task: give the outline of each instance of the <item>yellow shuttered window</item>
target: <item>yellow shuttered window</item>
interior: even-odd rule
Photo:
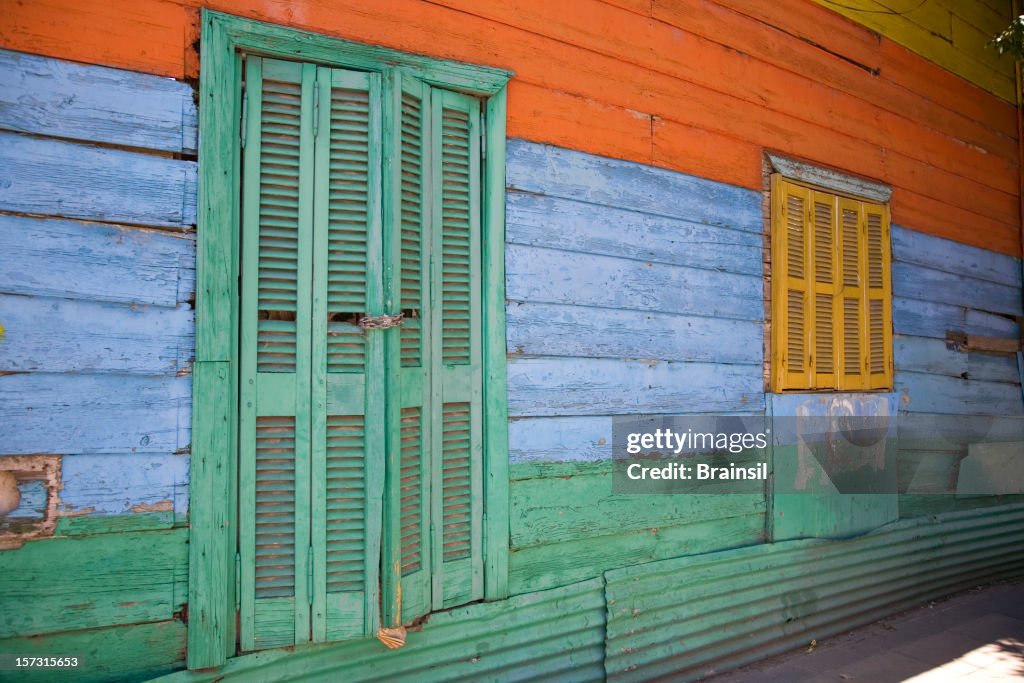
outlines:
[[[832,193],[795,182],[775,173],[772,178],[772,331],[771,374],[773,391],[804,390],[837,390],[841,391],[887,389],[892,387],[892,345],[889,217],[888,206]]]

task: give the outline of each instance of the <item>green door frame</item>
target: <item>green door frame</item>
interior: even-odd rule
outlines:
[[[188,605],[188,667],[198,668],[218,667],[235,654],[238,570],[236,566],[238,373],[240,144],[242,53],[248,53],[376,72],[398,69],[430,84],[485,98],[486,148],[482,186],[483,219],[482,254],[483,304],[484,526],[484,591],[486,600],[507,598],[509,533],[504,248],[505,208],[505,152],[506,84],[512,72],[416,55],[210,11],[202,10],[199,173],[197,246],[196,347],[193,383]]]

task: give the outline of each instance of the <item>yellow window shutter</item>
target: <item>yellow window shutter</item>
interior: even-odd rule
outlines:
[[[812,231],[808,229],[811,200],[811,192],[805,188],[786,182],[780,175],[774,175],[772,193],[774,226],[772,250],[773,256],[773,326],[772,365],[775,390],[812,388],[811,347],[811,334],[813,327],[812,281],[814,276],[810,271],[809,256],[812,252]]]
[[[813,298],[812,303],[813,321],[811,358],[815,388],[831,388],[837,386],[837,370],[836,339],[840,337],[841,331],[835,311],[837,285],[836,238],[836,196],[816,191],[811,193],[812,203],[811,211],[812,241]]]
[[[893,363],[891,313],[891,282],[889,220],[887,206],[864,204],[865,226],[865,256],[867,261],[865,290],[866,308],[864,326],[867,332],[866,367],[867,388],[876,390],[892,386],[892,373]]]
[[[837,203],[839,227],[838,233],[839,243],[838,250],[840,275],[838,301],[838,313],[841,333],[838,340],[839,372],[838,389],[843,390],[858,390],[867,388],[864,365],[866,343],[864,287],[865,283],[863,276],[866,265],[866,251],[864,247],[864,217],[861,202],[839,197]]]

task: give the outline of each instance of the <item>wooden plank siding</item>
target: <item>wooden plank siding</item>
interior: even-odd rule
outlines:
[[[197,118],[190,85],[161,77],[0,51],[0,250],[4,255],[0,284],[0,456],[48,454],[61,460],[54,536],[0,551],[0,651],[4,653],[78,653],[87,680],[139,680],[184,667],[188,487],[192,370],[194,354],[196,167]],[[28,482],[21,491],[46,495]]]
[[[760,190],[761,149],[772,148],[893,185],[893,221],[914,229],[1011,254],[1019,254],[1019,170],[1014,109],[1008,103],[866,28],[805,0],[612,3],[588,0],[554,3],[532,0],[509,2],[395,0],[369,8],[312,2],[253,8],[232,0],[141,0],[112,22],[108,8],[96,1],[19,3],[8,0],[0,44],[11,48],[177,77],[195,77],[198,61],[193,48],[199,6],[400,49],[512,69],[517,73],[509,88],[508,134],[611,157],[643,162]],[[962,49],[978,54],[983,48],[968,41]]]
[[[911,419],[968,415],[987,416],[1024,416],[1019,370],[1015,356],[962,351],[946,341],[948,333],[1019,339],[1018,319],[1021,314],[1021,260],[894,226],[892,231],[893,261],[895,388],[900,395],[900,410]],[[900,445],[898,460],[901,491],[899,499],[900,517],[908,517],[1003,504],[1016,500],[1011,496],[957,498],[956,493],[960,461],[969,454],[967,445],[950,444],[945,450],[937,446],[922,449],[912,442]]]
[[[643,165],[513,139],[507,147],[507,325],[510,432],[510,590],[514,594],[586,579],[613,567],[759,542],[764,536],[765,495],[635,497],[611,492],[611,417],[620,413],[763,412],[760,198],[755,192]]]
[[[840,3],[827,0],[813,0],[819,4],[839,13],[877,32],[1010,102],[1014,102],[1016,97],[1012,64],[1007,60],[1001,60],[995,50],[983,48],[993,37],[1009,25],[1012,16],[1011,3],[964,2],[955,0],[940,0],[914,5],[892,0],[856,0]]]

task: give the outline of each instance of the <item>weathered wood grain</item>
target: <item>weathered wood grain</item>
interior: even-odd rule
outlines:
[[[44,636],[17,637],[0,640],[0,653],[31,657],[53,657],[57,653],[66,656],[78,656],[81,665],[74,669],[23,670],[18,673],[19,679],[28,683],[57,683],[65,681],[72,683],[117,683],[148,680],[184,667],[185,624],[177,619],[151,623],[90,629]]]
[[[5,454],[175,452],[189,445],[191,403],[191,379],[186,377],[152,377],[148,376],[48,374],[37,373],[0,376],[0,443]]]
[[[730,229],[629,210],[539,195],[511,191],[508,195],[507,241],[516,244],[547,247],[579,252],[632,258],[640,260],[758,276],[762,275],[762,237],[753,232]]]
[[[1021,287],[1000,284],[952,273],[940,271],[914,264],[894,262],[892,266],[892,291],[894,296],[965,307],[977,310],[1018,316],[1022,313]]]
[[[0,133],[0,210],[144,225],[185,228],[196,223],[196,162],[113,149],[94,147],[63,141]]]
[[[536,303],[565,304],[695,315],[753,321],[763,320],[763,283],[758,277],[606,256],[587,255],[554,249],[509,245],[506,250],[506,267],[508,275],[507,295],[509,299]]]
[[[1020,381],[1016,358],[1010,355],[1002,355],[973,352],[967,353],[954,350],[943,339],[901,336],[897,335],[894,339],[894,352],[896,369],[905,371],[940,375],[965,379],[1008,383],[1019,385]]]
[[[603,358],[636,358],[678,361],[692,361],[759,365],[762,360],[762,322],[750,321],[569,305],[510,302],[507,308],[507,346],[510,354],[533,356],[573,356]]]
[[[32,541],[18,549],[0,552],[0,572],[5,578],[0,584],[0,638],[116,625],[170,620],[183,604],[187,566],[187,528],[173,530],[103,535],[83,538],[58,538]]]
[[[893,325],[895,334],[945,339],[947,331],[954,330],[978,335],[1013,338],[1018,334],[1017,324],[1006,317],[949,304],[918,300],[894,296],[892,305]]]
[[[194,315],[190,306],[183,304],[175,308],[114,304],[45,297],[0,295],[0,321],[6,332],[0,344],[0,371],[35,372],[75,372],[171,375],[190,372],[194,349]]]
[[[901,394],[900,409],[908,412],[931,413],[954,415],[972,415],[1017,416],[1024,415],[1024,406],[1019,385],[977,380],[969,380],[912,372],[904,372],[897,370],[895,377],[895,389]]]
[[[764,517],[761,513],[676,526],[668,526],[515,550],[510,555],[510,592],[514,595],[567,584],[600,575],[606,570],[664,559],[701,554],[750,545],[763,542]]]
[[[168,512],[182,520],[186,519],[188,507],[188,471],[189,459],[188,455],[143,453],[123,455],[105,453],[92,455],[67,455],[62,458],[61,473],[60,512],[70,515],[123,515],[135,513]]]
[[[520,140],[510,140],[507,147],[507,183],[511,189],[635,211],[700,223],[759,233],[762,229],[759,193],[688,175],[631,162],[586,154],[563,148],[535,144]]]
[[[0,270],[0,292],[172,307],[195,297],[195,242],[190,236],[170,234],[166,232],[67,220],[0,215],[0,250],[4,255],[4,265]]]
[[[634,414],[639,413],[683,413],[717,411],[759,411],[763,409],[764,399],[761,368],[757,366],[628,361],[604,359],[564,358],[511,359],[509,366],[509,413],[513,416]]]
[[[198,121],[191,87],[182,82],[124,70],[76,63],[0,49],[0,129],[69,139],[172,152],[196,153]]]
[[[555,417],[523,418],[511,420],[509,424],[509,450],[510,464],[515,465],[521,463],[540,461],[567,462],[592,462],[611,461],[612,420],[609,416]]]
[[[894,261],[917,264],[934,270],[1019,288],[1022,276],[1020,259],[1011,256],[945,239],[899,226],[894,224],[891,229],[892,257]]]
[[[654,530],[660,528],[765,513],[765,499],[763,494],[702,495],[698,494],[633,495],[612,493],[612,472],[588,473],[514,481],[510,488],[511,544],[516,549],[586,539],[600,544],[600,537],[638,530]]]

